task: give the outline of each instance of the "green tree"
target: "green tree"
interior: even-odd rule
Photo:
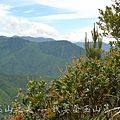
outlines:
[[[89,58],[95,59],[96,57],[100,59],[101,58],[101,54],[102,50],[101,52],[102,44],[102,38],[98,32],[98,29],[96,29],[95,24],[94,22],[94,27],[92,31],[91,30],[92,38],[93,41],[91,43],[87,38],[87,32],[85,35],[85,43],[86,57]]]
[[[118,42],[120,39],[120,0],[116,0],[113,2],[115,3],[111,5],[113,6],[108,7],[110,6],[106,6],[106,9],[105,10],[99,9],[100,16],[98,17],[99,19],[100,20],[96,23],[98,24],[100,29],[103,30],[103,35],[106,36],[112,37],[116,39]]]

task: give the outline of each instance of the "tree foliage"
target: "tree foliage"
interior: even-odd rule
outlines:
[[[99,26],[102,31],[103,29],[103,35],[105,36],[114,37],[118,42],[120,39],[120,0],[116,0],[113,2],[115,3],[111,5],[113,6],[108,7],[110,6],[106,6],[106,7],[105,11],[101,9],[99,9],[100,16],[97,18],[99,18],[99,22],[96,23],[99,25]]]

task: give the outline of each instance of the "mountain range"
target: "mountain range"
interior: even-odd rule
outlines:
[[[17,36],[15,35],[11,38],[22,38],[22,39],[36,42],[41,42],[52,41],[56,41],[54,39],[50,38],[38,37],[25,36]]]
[[[70,62],[74,56],[75,57],[78,58],[81,52],[84,57],[85,57],[85,55],[84,42],[80,42],[72,43],[66,40],[61,40],[57,41],[51,38],[44,38],[42,37],[36,38],[28,36],[14,36],[12,37],[0,36],[0,70],[7,73],[14,74],[40,74],[44,75],[57,76],[59,75],[59,71],[57,67],[59,67],[65,70],[65,66],[66,62]],[[110,45],[105,43],[102,44],[102,49],[105,49],[103,50],[108,51],[110,47]]]
[[[44,42],[36,42],[28,40],[26,40],[26,38],[30,38],[28,37],[24,37],[25,39],[24,39],[20,37],[7,37],[1,36],[0,39],[0,58],[1,56],[0,63],[0,70],[7,73],[14,74],[39,74],[44,75],[57,76],[59,75],[59,71],[57,67],[59,67],[63,69],[65,69],[65,66],[66,62],[70,62],[74,56],[75,57],[78,58],[80,54],[80,51],[83,55],[84,56],[85,54],[85,50],[79,46],[70,42],[64,40],[58,41],[53,40],[45,41],[47,40],[43,38]]]
[[[36,42],[41,42],[52,41],[56,41],[54,39],[50,38],[37,37],[37,38],[29,36],[12,36],[15,38],[22,38],[22,39]],[[106,51],[109,51],[110,47],[111,46],[107,43],[104,43],[103,41],[102,45],[102,49]],[[84,42],[74,42],[74,44],[75,44],[83,48],[84,48]],[[66,41],[67,41],[67,40],[66,39]]]

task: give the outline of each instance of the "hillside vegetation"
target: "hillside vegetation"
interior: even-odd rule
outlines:
[[[25,75],[26,74],[22,75],[16,74],[17,75],[13,74],[7,74],[0,71],[0,103],[1,107],[0,105],[0,110],[2,109],[2,113],[0,112],[0,119],[4,117],[3,116],[7,115],[8,113],[9,115],[9,112],[5,113],[5,108],[6,110],[9,104],[11,108],[12,102],[16,98],[17,92],[18,94],[18,90],[20,87],[23,91],[24,93],[26,90],[26,84],[27,84],[29,80],[42,80],[44,79],[48,85],[53,79],[55,78],[50,76],[34,75],[27,75],[29,74]]]
[[[39,74],[44,75],[57,76],[59,75],[59,71],[57,67],[58,66],[64,70],[65,68],[65,64],[66,62],[70,62],[74,56],[75,57],[78,58],[80,54],[80,48],[83,55],[85,55],[85,50],[76,45],[71,43],[67,41],[62,41],[38,42],[33,42],[21,39],[22,38],[12,38],[14,37],[9,38],[5,37],[1,37],[0,40],[0,57],[1,55],[0,64],[0,70],[7,73],[16,74]]]

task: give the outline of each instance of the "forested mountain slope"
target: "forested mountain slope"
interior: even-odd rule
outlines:
[[[71,61],[72,58],[74,57],[78,58],[80,54],[80,50],[85,56],[85,50],[74,44],[70,42],[66,41],[60,41],[34,42],[29,41],[21,39],[22,38],[16,38],[10,37],[12,38],[2,37],[4,38],[0,38],[0,70],[4,72],[15,74],[39,74],[46,75],[55,76],[59,75],[59,71],[57,67],[58,66],[64,69],[65,67],[65,63]]]

